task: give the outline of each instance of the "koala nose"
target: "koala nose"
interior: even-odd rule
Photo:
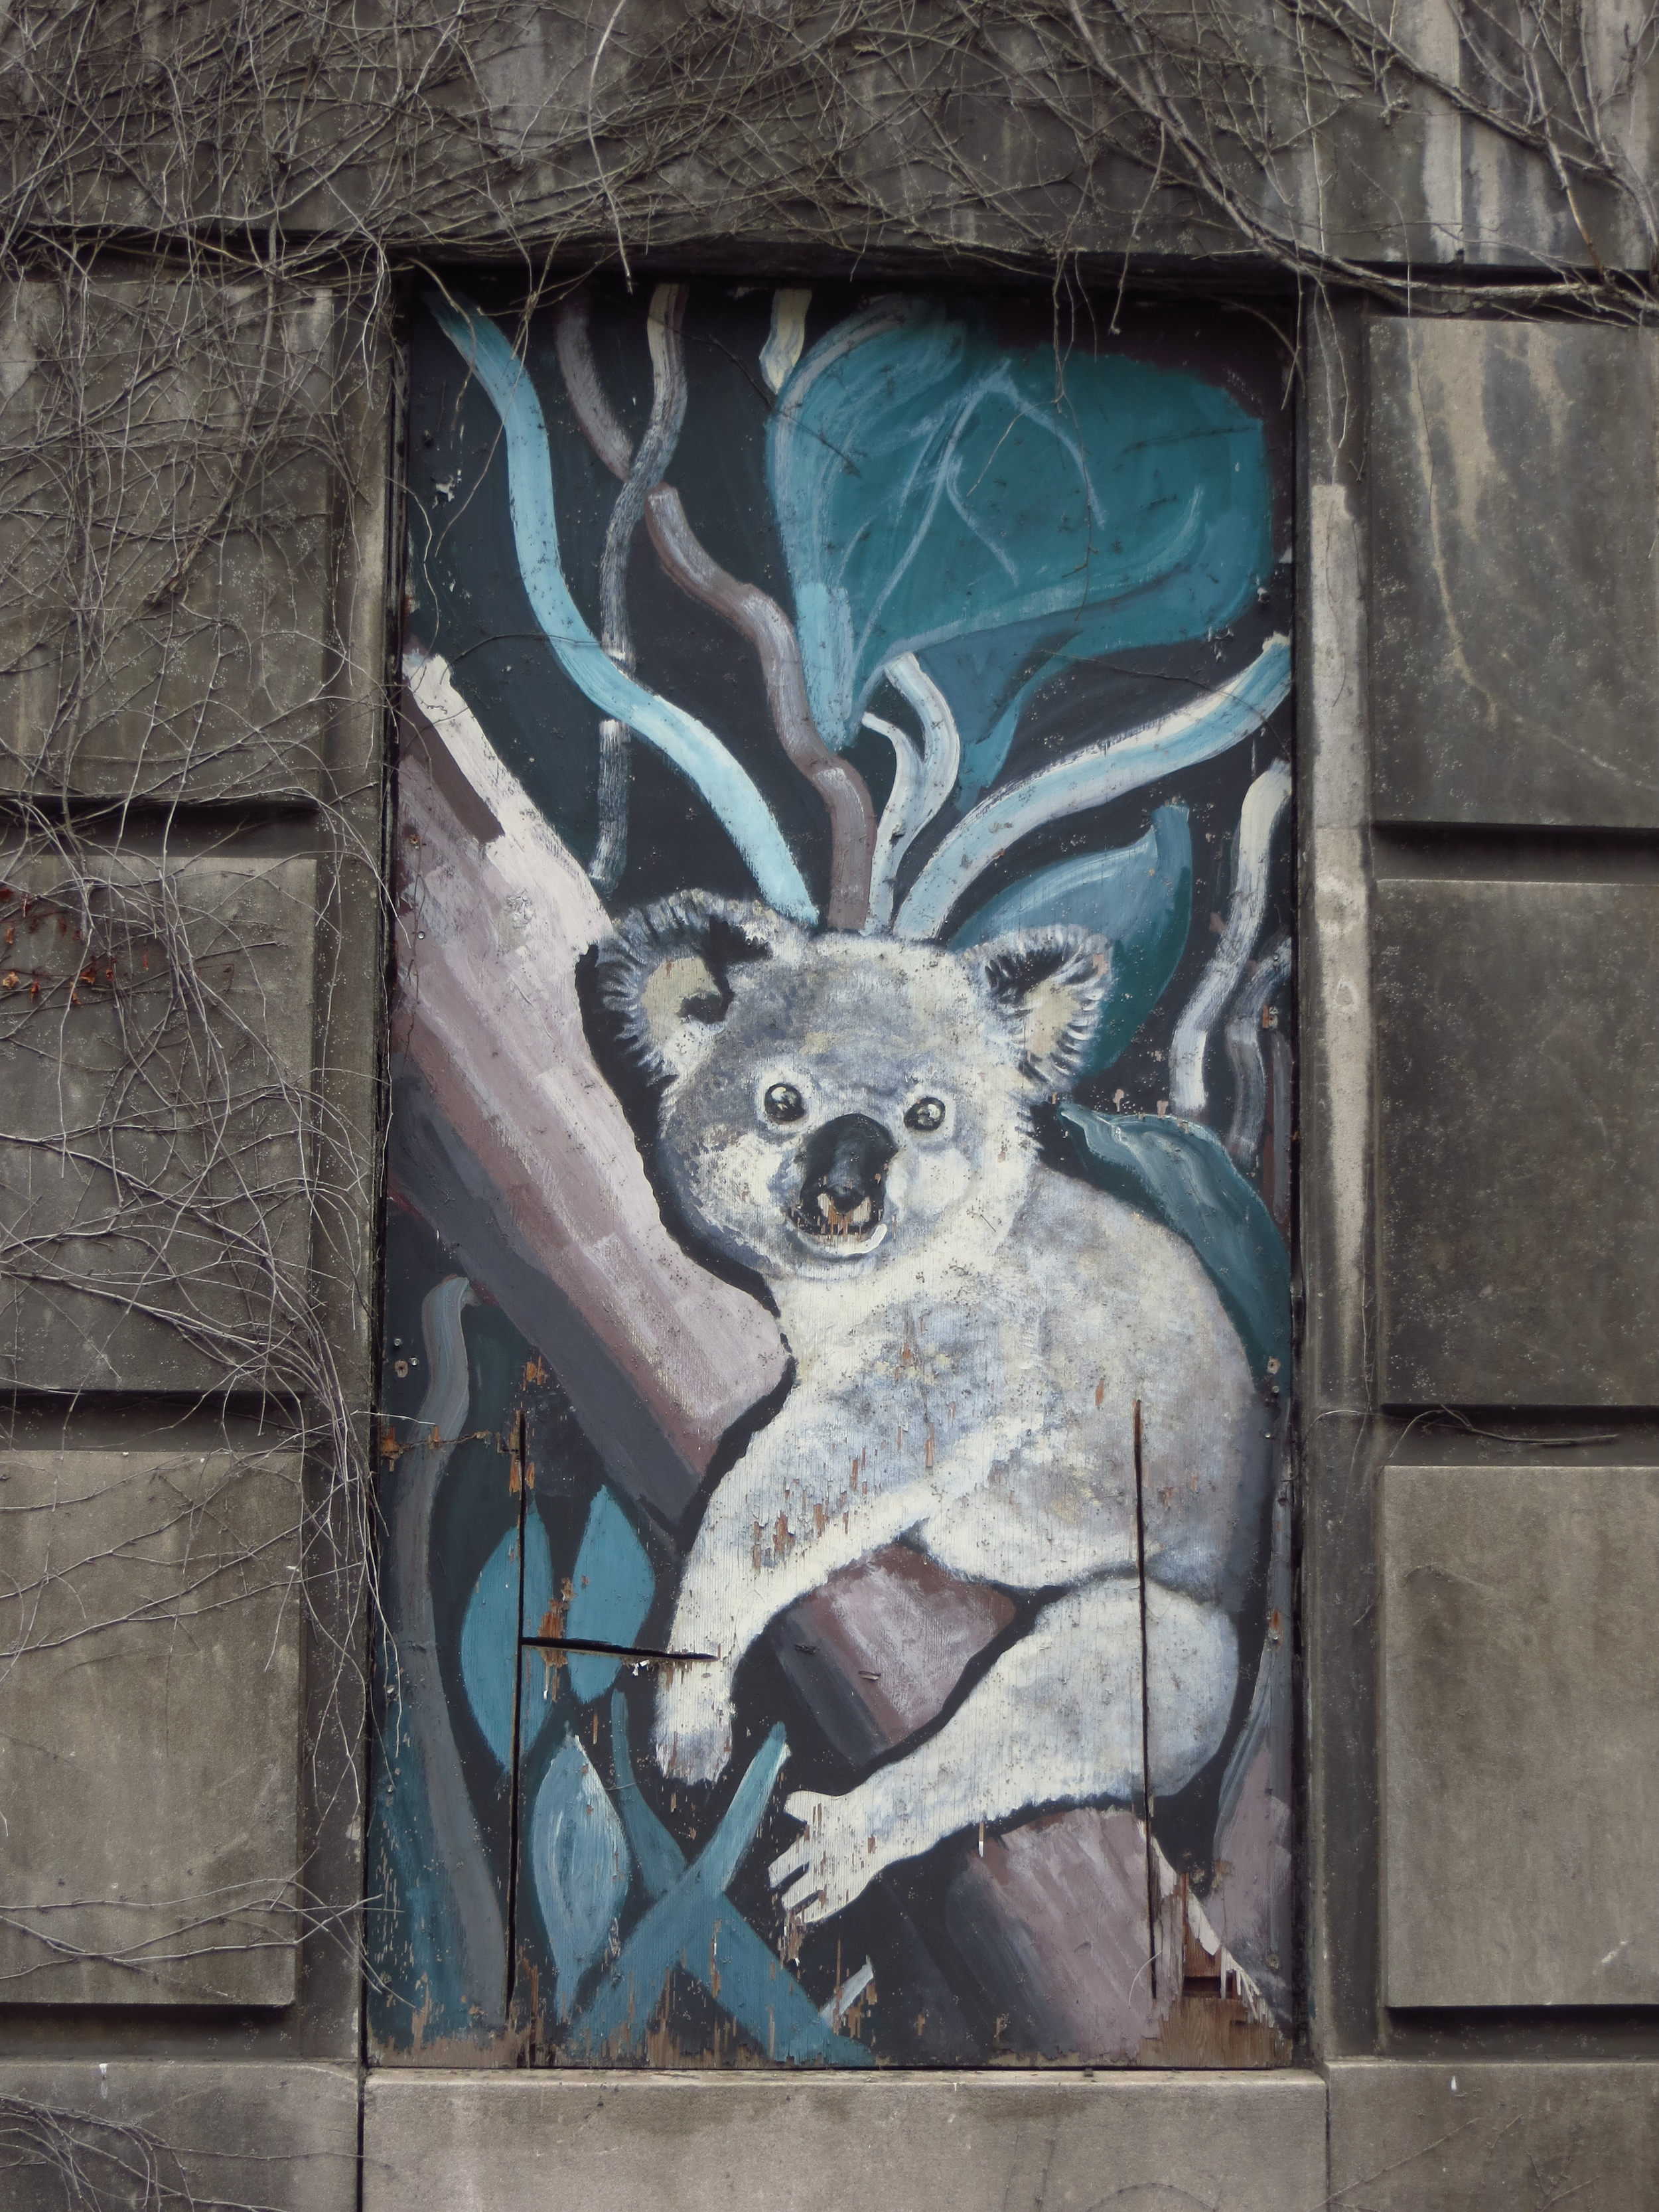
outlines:
[[[844,1234],[868,1230],[880,1218],[885,1170],[898,1148],[887,1131],[866,1115],[848,1115],[825,1124],[803,1146],[801,1195],[796,1219],[816,1234]]]

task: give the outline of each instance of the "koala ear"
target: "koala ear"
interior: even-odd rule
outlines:
[[[1045,1088],[1065,1089],[1077,1072],[1094,1036],[1111,983],[1114,957],[1110,944],[1077,927],[1059,927],[999,937],[975,948],[964,957],[978,969],[994,1001],[1008,1013],[1020,1036],[1024,1071]]]
[[[683,1074],[699,1056],[710,1032],[721,1024],[733,1002],[733,973],[747,964],[793,954],[805,940],[798,927],[757,902],[747,905],[690,890],[623,915],[597,954],[599,995],[642,1067],[659,1081]]]

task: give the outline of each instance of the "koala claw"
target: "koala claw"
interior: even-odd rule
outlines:
[[[787,1799],[784,1811],[804,1825],[805,1832],[770,1863],[768,1879],[786,1912],[803,1926],[811,1926],[836,1914],[854,1900],[896,1854],[882,1847],[870,1828],[868,1809],[854,1792],[838,1797],[801,1790]]]
[[[714,1781],[723,1772],[732,1755],[732,1714],[728,1688],[719,1683],[695,1679],[701,1668],[678,1671],[659,1690],[654,1736],[654,1749],[659,1767],[665,1775],[691,1783]]]

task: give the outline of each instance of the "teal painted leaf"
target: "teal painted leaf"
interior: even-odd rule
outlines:
[[[566,1617],[565,1634],[571,1639],[623,1645],[632,1643],[651,1605],[655,1579],[645,1550],[613,1492],[606,1486],[598,1492],[590,1509],[573,1577],[574,1591]],[[568,1663],[572,1689],[582,1704],[591,1703],[610,1687],[619,1670],[621,1661],[605,1654],[571,1652]]]
[[[612,1692],[611,1709],[613,1775],[619,1814],[647,1892],[654,1899],[663,1898],[685,1872],[684,1856],[671,1833],[644,1800],[633,1774],[626,1701],[621,1691]]]
[[[689,1872],[678,1845],[645,1802],[632,1774],[626,1704],[617,1692],[611,1706],[615,1782],[619,1810],[647,1894],[665,1908],[637,1923],[606,1989],[602,1985],[571,2041],[614,2055],[619,2032],[636,2049],[650,2012],[605,2016],[606,2000],[616,1989],[628,1990],[631,1968],[641,1967],[633,1984],[653,1985],[677,1959],[777,2062],[860,2067],[872,2063],[871,2053],[852,2039],[836,2033],[776,1954],[696,1868]]]
[[[1271,1379],[1288,1395],[1291,1373],[1291,1320],[1289,1261],[1285,1246],[1259,1193],[1239,1172],[1214,1133],[1200,1124],[1161,1116],[1109,1115],[1065,1101],[1058,1109],[1076,1158],[1089,1179],[1185,1238],[1203,1262],[1239,1335],[1259,1384],[1269,1381],[1268,1359],[1279,1363]]]
[[[1066,922],[1109,939],[1114,948],[1112,989],[1079,1077],[1107,1069],[1127,1047],[1162,996],[1182,956],[1190,922],[1193,870],[1190,829],[1186,808],[1170,805],[1155,810],[1148,833],[1129,847],[1065,860],[1014,883],[972,915],[951,939],[955,950],[981,944],[1003,934]]]
[[[512,1763],[514,1675],[519,1650],[520,1585],[518,1528],[512,1528],[505,1534],[480,1574],[464,1617],[460,1651],[462,1680],[471,1709],[489,1747],[504,1769]],[[540,1514],[532,1505],[525,1516],[526,1549],[523,1578],[524,1618],[532,1630],[546,1611],[553,1593],[550,1549]],[[545,1668],[526,1668],[520,1723],[520,1753],[529,1752],[551,1706],[552,1673]]]
[[[561,2019],[568,2019],[581,1977],[604,1950],[627,1893],[632,1866],[623,1826],[584,1747],[574,1736],[567,1739],[542,1778],[531,1816],[528,1843],[535,1893],[557,1975],[556,2002]]]
[[[827,743],[848,745],[884,662],[913,650],[950,702],[963,742],[959,799],[970,803],[998,775],[1024,705],[1041,685],[1076,659],[1206,636],[1250,605],[1272,570],[1271,492],[1262,426],[1217,383],[1119,355],[1068,354],[1059,393],[1054,349],[1005,339],[996,308],[905,298],[880,301],[838,325],[805,355],[783,388],[769,424],[768,472],[790,572],[811,706]]]

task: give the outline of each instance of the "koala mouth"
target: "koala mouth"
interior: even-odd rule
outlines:
[[[862,1115],[848,1115],[830,1123],[811,1139],[801,1158],[803,1175],[799,1197],[789,1217],[796,1229],[828,1257],[848,1258],[871,1250],[885,1237],[888,1225],[883,1216],[886,1170],[896,1148],[884,1129]]]
[[[829,1246],[836,1256],[851,1256],[854,1251],[868,1250],[885,1236],[887,1224],[881,1217],[881,1195],[878,1188],[873,1194],[868,1193],[846,1211],[838,1206],[829,1190],[818,1190],[811,1210],[803,1204],[790,1216],[795,1225],[817,1243]]]

